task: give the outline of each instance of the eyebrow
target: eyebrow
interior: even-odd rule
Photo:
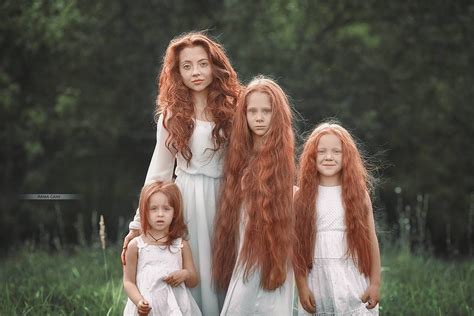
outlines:
[[[197,61],[198,63],[204,61],[209,61],[209,59],[207,58],[204,58],[200,59]],[[182,64],[186,63],[190,63],[193,61],[189,60],[185,60],[180,63]]]

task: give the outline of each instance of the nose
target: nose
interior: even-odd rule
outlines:
[[[333,159],[332,154],[330,151],[327,151],[325,156],[325,160],[331,160]]]
[[[192,71],[192,75],[193,77],[198,76],[200,75],[200,71],[199,67],[193,67]]]
[[[256,119],[258,122],[262,122],[263,120],[263,114],[262,112],[258,112],[256,118]]]

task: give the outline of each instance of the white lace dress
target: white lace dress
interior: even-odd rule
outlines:
[[[188,144],[193,155],[189,165],[182,155],[170,152],[165,144],[169,133],[163,126],[163,116],[160,116],[157,125],[157,141],[147,174],[145,184],[153,180],[172,180],[175,160],[177,164],[175,173],[177,177],[175,181],[182,194],[185,219],[189,229],[189,242],[197,272],[199,273],[200,283],[190,291],[204,315],[209,316],[219,316],[218,297],[212,286],[211,275],[211,242],[215,212],[223,166],[222,151],[214,152],[214,142],[212,136],[212,131],[215,124],[207,121],[195,120],[195,127]],[[134,221],[129,224],[130,229],[140,229],[140,218],[137,210]]]
[[[173,272],[182,269],[182,252],[181,250],[183,246],[181,238],[175,239],[170,247],[146,244],[143,240],[141,236],[137,237],[138,245],[138,256],[136,280],[138,289],[143,297],[147,300],[150,305],[151,309],[149,316],[187,316],[202,315],[188,288],[182,283],[176,287],[172,287],[162,280]],[[133,316],[138,315],[136,306],[129,298],[124,311],[124,316]]]
[[[360,273],[352,258],[346,258],[347,243],[346,236],[346,227],[344,221],[345,214],[342,202],[341,186],[335,186],[329,187],[319,186],[316,205],[317,209],[317,234],[315,246],[315,255],[313,263],[313,267],[308,276],[308,284],[315,297],[316,303],[316,315],[378,315],[378,306],[371,310],[366,309],[366,304],[361,301],[361,297],[367,288],[369,283],[367,278]],[[302,307],[299,303],[299,315],[310,315]]]

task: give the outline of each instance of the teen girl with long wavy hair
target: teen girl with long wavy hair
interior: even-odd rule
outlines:
[[[238,103],[225,164],[223,188],[216,217],[213,244],[213,264],[212,269],[215,285],[221,289],[228,289],[221,315],[291,315],[293,291],[293,275],[290,265],[294,235],[292,209],[293,180],[295,175],[294,152],[294,136],[292,128],[292,117],[288,100],[282,89],[272,80],[262,77],[258,77],[249,83]]]
[[[204,315],[215,315],[219,313],[217,297],[211,286],[211,238],[220,180],[222,175],[223,155],[229,140],[236,103],[241,87],[236,74],[222,46],[202,32],[192,32],[173,39],[166,50],[158,84],[157,111],[160,115],[157,124],[157,142],[146,178],[145,183],[155,179],[171,180],[174,172],[176,176],[175,182],[182,192],[185,216],[189,231],[189,240],[197,270],[200,276],[201,283],[191,291],[194,297]],[[130,231],[124,242],[125,249],[129,240],[138,233],[140,228],[138,212],[129,227]],[[177,165],[174,171],[175,160]]]
[[[368,192],[371,187],[370,178],[360,153],[353,138],[345,128],[335,123],[323,123],[315,129],[306,141],[300,162],[298,183],[299,191],[295,194],[294,207],[296,217],[297,239],[295,246],[295,272],[300,300],[299,314],[336,315],[350,314],[365,315],[378,314],[379,293],[381,278],[380,255],[371,202]]]

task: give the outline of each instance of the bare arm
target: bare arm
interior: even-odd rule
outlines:
[[[189,274],[187,279],[185,283],[187,287],[192,288],[196,286],[198,284],[199,280],[195,267],[193,259],[191,250],[189,244],[186,240],[183,240],[183,247],[182,251],[183,259],[183,269],[187,270]]]
[[[376,236],[375,223],[373,213],[372,204],[369,197],[367,197],[368,203],[368,208],[369,214],[368,221],[371,249],[371,259],[372,263],[371,268],[371,272],[369,278],[370,283],[368,288],[362,297],[362,302],[368,302],[367,308],[371,309],[375,307],[378,303],[380,299],[381,272],[381,262],[379,246],[377,235]]]
[[[316,311],[316,305],[314,295],[312,291],[310,289],[307,282],[307,275],[295,274],[295,278],[297,286],[300,302],[302,306],[307,312],[311,313],[315,313]]]
[[[198,277],[195,268],[192,256],[191,250],[187,241],[183,240],[182,256],[183,262],[183,269],[174,272],[164,279],[165,282],[172,286],[177,286],[183,282],[184,282],[186,286],[191,288],[195,287],[198,283]]]
[[[124,289],[127,295],[132,301],[136,306],[139,301],[143,298],[138,289],[136,283],[136,274],[138,257],[138,253],[137,240],[133,239],[129,244],[128,250],[126,254],[126,258],[128,263],[126,266],[123,266],[123,279]]]

